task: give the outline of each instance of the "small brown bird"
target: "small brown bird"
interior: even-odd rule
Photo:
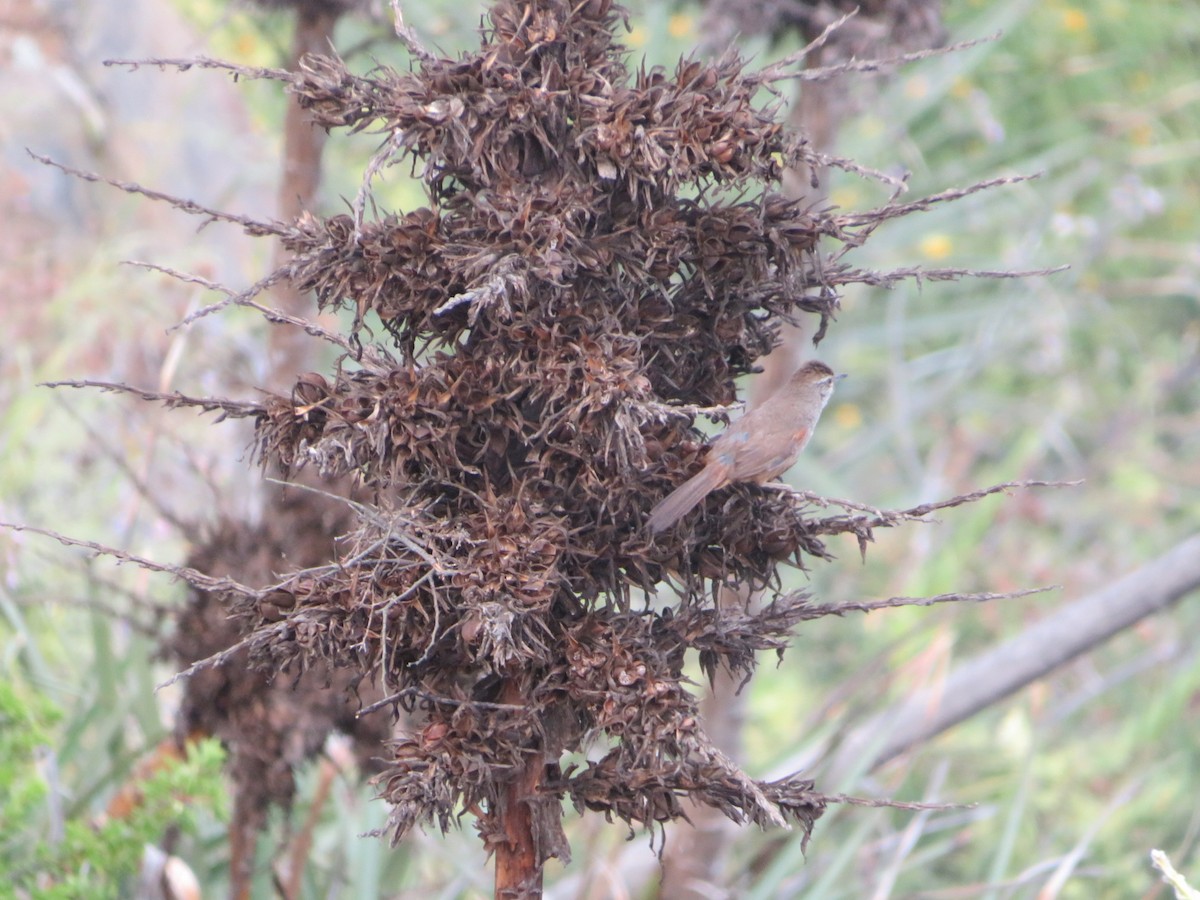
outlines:
[[[732,483],[753,481],[762,484],[778,476],[791,467],[809,440],[821,414],[833,391],[835,382],[846,376],[836,375],[824,363],[813,360],[803,365],[763,403],[736,421],[712,443],[705,467],[677,488],[654,507],[647,521],[650,532],[658,533],[667,529],[700,503],[709,493]]]

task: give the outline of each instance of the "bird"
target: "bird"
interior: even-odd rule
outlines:
[[[761,404],[731,424],[711,445],[704,468],[657,503],[646,521],[652,535],[665,531],[700,503],[709,493],[733,483],[748,482],[763,484],[777,477],[791,467],[808,442],[837,382],[844,374],[836,374],[823,362],[811,359],[794,372],[786,382]]]

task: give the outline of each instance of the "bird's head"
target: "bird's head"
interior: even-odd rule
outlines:
[[[820,393],[825,400],[830,396],[837,381],[847,376],[843,374],[835,374],[832,369],[822,362],[815,360],[810,360],[802,365],[792,376],[790,380],[796,389],[814,389]]]

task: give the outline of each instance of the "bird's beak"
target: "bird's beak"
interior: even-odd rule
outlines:
[[[833,376],[832,380],[835,382],[839,381],[847,377],[847,373],[843,373]]]

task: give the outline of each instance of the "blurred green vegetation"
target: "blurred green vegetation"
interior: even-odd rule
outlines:
[[[202,814],[223,809],[225,797],[221,776],[223,752],[215,740],[194,744],[187,759],[166,761],[158,770],[136,781],[136,800],[118,814],[94,816],[87,798],[64,792],[67,784],[78,785],[81,778],[99,774],[80,771],[86,764],[72,745],[72,729],[79,719],[66,717],[43,694],[35,690],[18,674],[0,684],[0,835],[0,881],[13,896],[52,900],[131,897],[146,844],[159,842],[169,829],[192,835]],[[112,707],[98,707],[100,715],[110,714]]]
[[[842,131],[836,152],[887,172],[910,171],[908,199],[1005,174],[1041,174],[1036,180],[992,190],[887,225],[851,259],[878,271],[909,266],[1026,269],[1070,264],[1070,270],[1047,278],[917,284],[850,294],[820,354],[850,374],[792,479],[814,490],[878,505],[906,505],[1017,478],[1086,479],[1080,487],[994,498],[941,515],[940,522],[877,535],[863,565],[852,542],[836,547],[839,562],[794,579],[827,601],[1062,584],[1061,593],[984,607],[918,609],[810,624],[778,667],[768,658],[750,687],[746,742],[750,772],[774,773],[862,712],[938,680],[955,661],[1018,631],[1055,603],[1082,595],[1171,547],[1200,524],[1200,308],[1198,274],[1200,115],[1200,14],[1187,2],[956,2],[945,5],[952,40],[1003,34],[989,44],[906,67],[878,87]],[[744,832],[738,839],[739,895],[750,897],[1165,897],[1147,854],[1160,846],[1183,873],[1200,873],[1200,753],[1195,736],[1200,612],[1186,604],[1146,622],[1080,661],[875,774],[829,790],[976,805],[932,814],[838,807],[820,821],[805,860],[797,836]],[[9,361],[23,388],[0,392],[0,492],[7,517],[110,540],[160,559],[178,559],[181,538],[140,501],[102,443],[109,438],[145,478],[179,455],[233,464],[245,441],[230,427],[134,412],[115,434],[96,410],[130,409],[107,397],[59,399],[31,386],[37,380],[72,376],[98,328],[124,349],[178,319],[142,277],[119,269],[121,219],[113,213],[105,237],[50,300],[39,354]],[[165,674],[147,638],[98,608],[138,612],[173,589],[24,536],[4,546],[0,651],[27,688],[22,700],[59,758],[78,816],[103,805],[137,757],[164,734],[172,695],[153,688]],[[322,813],[304,896],[483,896],[490,892],[483,857],[474,834],[416,835],[395,851],[358,834],[380,827],[387,812],[348,782]],[[281,65],[288,46],[288,20],[209,0],[174,0],[215,55],[254,65]],[[626,845],[622,830],[571,817],[575,863],[547,870],[573,896],[608,896],[606,880],[654,862],[643,840]],[[635,58],[667,65],[698,43],[699,11],[688,4],[645,3],[625,40]],[[405,5],[409,24],[430,43],[448,51],[474,44],[478,6]],[[324,202],[334,211],[352,198],[377,136],[330,141]],[[408,65],[375,26],[345,20],[337,46],[360,47],[355,66]],[[274,142],[283,106],[275,84],[240,86],[255,128]],[[212,823],[188,858],[214,896],[220,893],[225,850]],[[830,202],[852,210],[886,201],[883,187],[836,173]],[[258,326],[230,316],[212,326],[237,360],[253,356]],[[390,170],[379,198],[404,210],[423,202],[404,172]],[[205,341],[184,348],[183,373],[205,385]],[[12,795],[33,830],[40,797],[24,788]],[[763,60],[795,48],[751,39],[745,48]],[[121,315],[96,297],[122,295]],[[143,350],[149,372],[157,365],[155,345]]]

